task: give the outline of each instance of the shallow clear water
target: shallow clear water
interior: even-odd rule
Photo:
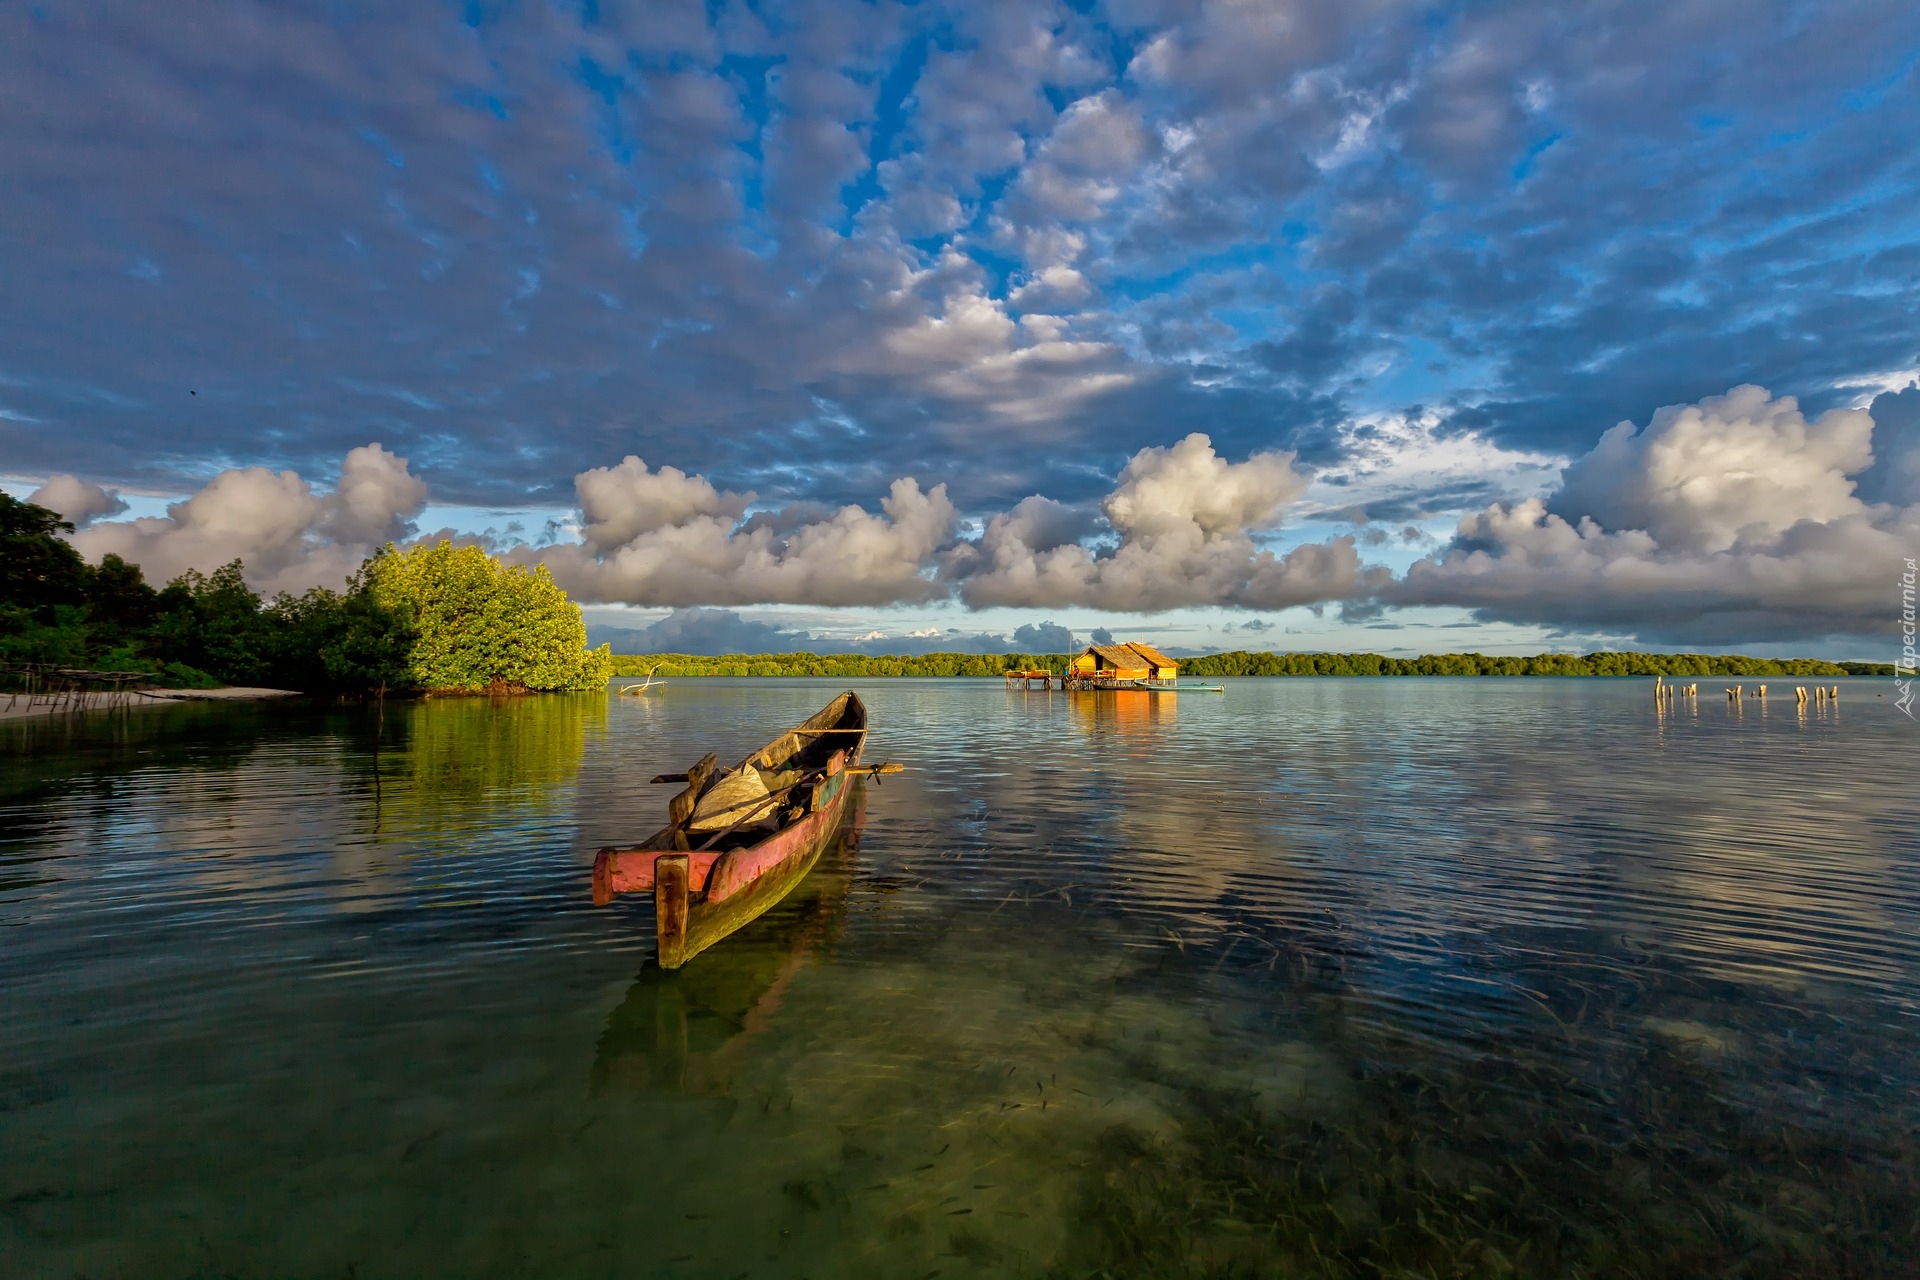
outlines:
[[[1661,714],[1641,680],[1231,680],[1224,696],[1022,694],[986,681],[868,681],[869,755],[911,768],[864,793],[864,818],[783,906],[671,976],[653,968],[650,902],[589,903],[592,852],[657,828],[669,790],[644,781],[713,749],[735,759],[825,702],[840,685],[800,680],[676,680],[644,697],[439,701],[366,709],[203,705],[0,725],[0,1263],[12,1276],[556,1276],[1911,1275],[1920,1251],[1920,835],[1919,728],[1894,711],[1888,681],[1845,681],[1838,706],[1727,705],[1711,680],[1696,705]]]

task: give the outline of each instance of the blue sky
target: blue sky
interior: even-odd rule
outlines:
[[[1896,614],[1884,585],[1914,553],[1920,366],[1920,14],[1910,4],[850,3],[262,5],[183,3],[143,10],[50,1],[0,13],[0,473],[10,492],[91,493],[82,547],[142,556],[152,576],[231,551],[265,587],[323,580],[377,532],[490,534],[499,551],[548,561],[599,623],[640,629],[686,608],[675,635],[719,643],[757,624],[869,644],[1004,636],[1039,621],[1122,630],[1182,647],[1578,648],[1607,643],[1877,654]],[[344,458],[373,442],[404,463],[404,480],[358,473],[394,510],[343,524]],[[578,480],[636,457],[589,510]],[[313,500],[290,498],[247,468],[295,472]],[[1623,420],[1637,442],[1588,457]],[[882,506],[911,477],[907,520]],[[238,476],[169,517],[225,470]],[[1199,433],[1212,461],[1174,450]],[[669,546],[699,574],[660,568]]]

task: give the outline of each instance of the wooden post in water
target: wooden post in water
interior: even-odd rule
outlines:
[[[684,963],[689,896],[690,858],[684,852],[659,855],[655,862],[655,900],[658,961],[663,969],[676,969]]]

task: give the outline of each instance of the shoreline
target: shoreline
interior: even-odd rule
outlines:
[[[195,701],[256,701],[301,696],[297,691],[267,688],[235,686],[211,689],[156,689],[122,692],[93,691],[74,694],[0,694],[0,721],[51,715],[72,714]]]

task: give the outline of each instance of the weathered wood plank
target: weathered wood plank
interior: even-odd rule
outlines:
[[[654,863],[655,881],[656,928],[658,961],[663,969],[675,969],[685,962],[686,951],[689,893],[689,857],[685,854],[661,854]]]

